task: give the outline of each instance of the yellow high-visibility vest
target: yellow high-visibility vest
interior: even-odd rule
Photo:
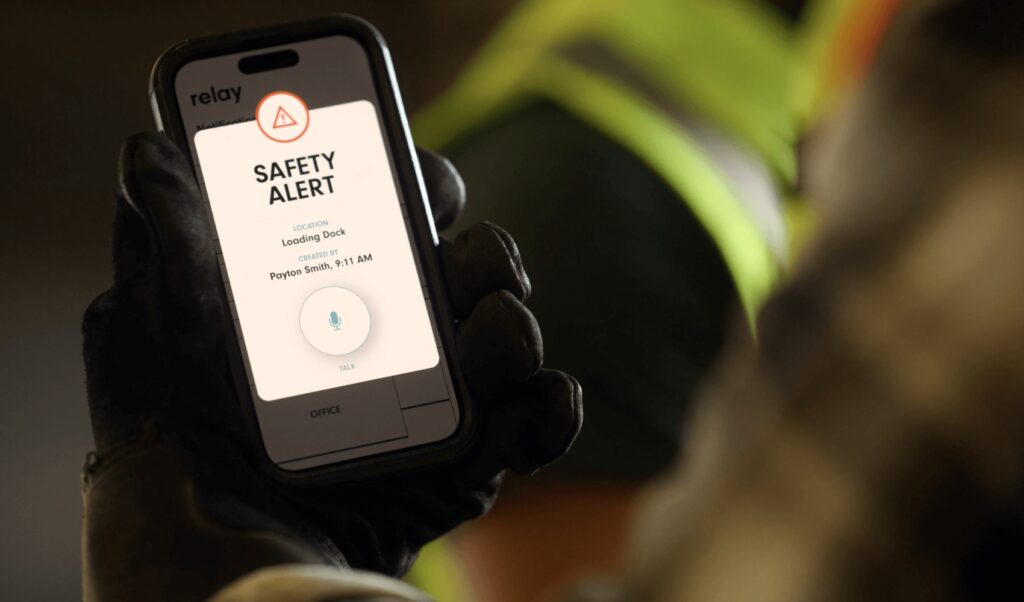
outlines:
[[[538,98],[554,103],[635,154],[679,194],[715,242],[731,274],[743,308],[751,320],[779,278],[787,257],[788,243],[781,193],[796,179],[795,143],[815,92],[809,81],[808,49],[819,51],[826,39],[821,23],[835,23],[852,0],[829,0],[813,10],[811,34],[799,35],[764,3],[751,0],[528,0],[504,22],[451,89],[413,120],[417,142],[438,149]],[[761,172],[765,185],[755,184],[751,194],[739,183],[754,181]],[[733,146],[723,157],[714,152]],[[741,176],[730,173],[738,164]]]

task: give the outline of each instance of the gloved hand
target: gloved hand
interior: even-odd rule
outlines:
[[[568,451],[582,421],[581,388],[571,376],[542,368],[542,342],[537,323],[523,304],[531,289],[513,240],[497,226],[481,223],[440,248],[449,293],[458,319],[457,346],[473,401],[480,410],[481,430],[473,448],[459,460],[419,471],[331,486],[299,488],[280,485],[256,469],[223,350],[233,341],[223,328],[228,314],[216,289],[219,275],[207,213],[184,155],[162,134],[143,134],[127,140],[120,158],[113,241],[114,285],[87,308],[83,325],[88,394],[97,452],[86,469],[86,592],[107,599],[139,595],[131,581],[141,571],[184,596],[205,596],[227,581],[261,565],[282,562],[324,562],[398,575],[408,569],[420,547],[466,520],[482,515],[492,504],[505,469],[528,475]],[[421,150],[420,159],[439,230],[456,218],[465,199],[461,180],[448,161]]]

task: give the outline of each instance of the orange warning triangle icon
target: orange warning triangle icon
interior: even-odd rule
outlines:
[[[272,126],[273,129],[296,125],[298,124],[291,115],[281,106],[279,106]]]

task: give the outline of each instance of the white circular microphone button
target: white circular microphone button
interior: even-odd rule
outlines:
[[[328,355],[342,355],[350,353],[359,348],[367,339],[370,329],[370,317],[368,308],[359,296],[347,289],[339,287],[325,287],[314,292],[305,300],[300,311],[300,328],[307,341],[317,350]]]

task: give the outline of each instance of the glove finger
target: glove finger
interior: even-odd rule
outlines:
[[[161,279],[159,291],[163,314],[173,322],[165,327],[167,331],[175,333],[191,351],[200,351],[212,341],[212,334],[219,332],[224,310],[220,294],[220,278],[211,226],[188,161],[169,139],[157,132],[132,136],[124,145],[121,158],[119,194],[147,224],[155,254],[157,271]],[[131,273],[132,263],[125,257],[120,257],[115,261],[129,267],[124,271]],[[129,249],[114,249],[127,254]]]
[[[148,223],[119,186],[115,201],[115,210],[112,240],[114,283],[111,296],[117,298],[119,309],[141,331],[152,337],[156,336],[160,329],[161,322],[160,305],[160,279],[158,275],[158,260],[155,242]]]
[[[109,289],[94,299],[87,308],[82,320],[83,348],[83,355],[86,371],[86,383],[95,443],[98,450],[106,450],[124,435],[124,430],[110,427],[120,425],[121,421],[114,418],[116,413],[112,400],[117,398],[118,388],[124,379],[118,379],[116,374],[111,373],[107,356],[110,348],[116,346],[116,334],[114,293]]]
[[[495,452],[501,464],[519,474],[529,475],[562,456],[569,450],[581,428],[583,418],[582,387],[574,377],[556,370],[545,369],[540,371],[532,378],[518,387],[510,399],[495,409],[490,424],[495,432],[487,436],[497,446]]]
[[[520,383],[527,380],[539,370],[543,359],[543,346],[540,331],[534,316],[519,300],[506,290],[499,290],[483,298],[460,327],[457,333],[458,352],[468,384],[474,395],[482,398],[513,383]]]
[[[465,185],[460,175],[452,163],[444,157],[431,151],[417,147],[417,153],[436,229],[440,231],[447,229],[456,221],[464,208],[466,200]]]
[[[497,290],[505,290],[520,301],[526,301],[531,291],[530,282],[523,265],[518,248],[512,238],[504,229],[484,221],[461,233],[452,241],[442,240],[440,249],[450,300],[459,319],[465,317],[483,297]]]
[[[98,450],[102,453],[119,441],[139,432],[147,419],[151,418],[162,401],[160,391],[154,391],[152,384],[166,368],[153,348],[154,338],[138,327],[137,323],[122,305],[121,299],[113,289],[98,296],[88,307],[83,317],[82,328],[87,391],[95,441]],[[125,378],[125,374],[131,374],[132,378]]]

